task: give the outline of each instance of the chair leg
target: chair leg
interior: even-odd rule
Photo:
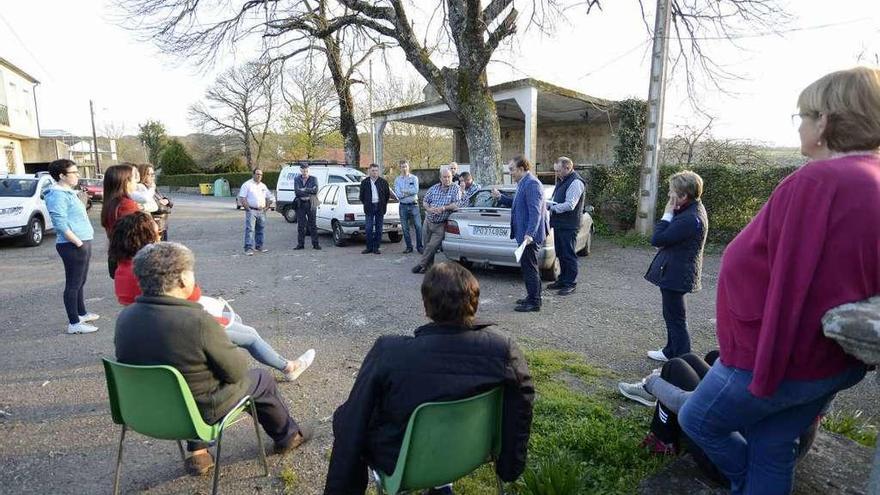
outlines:
[[[504,487],[503,482],[500,477],[496,474],[497,489],[498,495],[504,495]]]
[[[119,485],[121,470],[123,451],[123,444],[125,436],[126,430],[126,425],[122,425],[122,429],[118,446],[117,461],[114,479],[114,487],[113,491],[114,495],[118,495]]]
[[[269,477],[269,470],[262,437],[260,433],[257,412],[253,400],[250,400],[250,406],[251,414],[254,425],[258,446],[260,458],[264,472],[264,476]]]
[[[215,461],[212,492],[212,495],[216,495],[218,492],[218,485],[220,476],[221,460],[221,448],[222,442],[223,430],[221,429],[218,435],[217,442],[215,457]]]
[[[186,457],[184,448],[181,440],[176,440],[178,446],[182,461],[185,463],[186,461]]]

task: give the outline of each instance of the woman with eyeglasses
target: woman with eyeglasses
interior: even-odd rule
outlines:
[[[730,481],[732,494],[788,494],[791,490],[798,437],[813,423],[839,391],[852,387],[864,377],[867,367],[823,334],[821,319],[829,309],[880,294],[880,70],[859,67],[831,73],[817,80],[801,92],[797,102],[801,151],[811,161],[782,181],[750,224],[727,246],[722,259],[717,288],[717,336],[721,355],[680,410],[679,421],[684,432],[699,446]]]
[[[91,244],[94,234],[94,230],[88,217],[85,207],[78,197],[74,187],[78,184],[79,176],[77,164],[70,160],[63,159],[50,162],[49,173],[55,183],[46,196],[46,205],[56,233],[56,249],[62,259],[65,275],[65,284],[63,299],[69,322],[67,333],[72,334],[94,333],[99,328],[89,323],[98,319],[99,315],[87,311],[85,306],[84,289],[87,278],[91,254]]]
[[[161,240],[167,242],[167,218],[173,205],[172,201],[157,190],[155,179],[155,170],[152,164],[140,164],[137,166],[140,176],[140,181],[137,186],[137,191],[149,199],[144,205],[144,211],[151,214],[159,228]]]

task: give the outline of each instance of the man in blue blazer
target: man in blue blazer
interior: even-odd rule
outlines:
[[[497,199],[499,205],[511,207],[511,229],[510,236],[519,244],[526,243],[525,249],[520,261],[523,277],[527,291],[527,297],[518,301],[514,311],[521,312],[541,311],[541,286],[537,255],[546,238],[549,230],[542,184],[532,172],[533,166],[526,158],[517,155],[507,165],[513,180],[517,182],[517,188],[513,199],[503,196],[497,189],[493,189],[492,196]]]

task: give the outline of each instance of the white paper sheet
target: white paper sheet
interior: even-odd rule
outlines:
[[[525,247],[526,245],[526,241],[524,240],[516,249],[514,253],[515,255],[516,262],[519,263],[524,252]]]

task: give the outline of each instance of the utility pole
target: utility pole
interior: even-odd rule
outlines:
[[[666,83],[666,72],[671,0],[658,0],[655,21],[648,103],[648,115],[644,146],[644,156],[640,176],[640,189],[639,204],[636,220],[636,231],[644,235],[651,235],[654,227],[659,173],[660,144],[662,133]]]
[[[97,141],[96,135],[94,115],[93,101],[89,100],[90,106],[91,123],[93,143],[93,147],[95,163],[95,171],[96,175],[101,173]]]
[[[377,156],[375,133],[375,124],[373,116],[373,86],[372,63],[372,59],[368,59],[368,111],[370,115],[369,122],[370,129],[371,149],[375,163],[379,164],[380,172],[384,172],[384,165],[382,162],[382,157]]]

